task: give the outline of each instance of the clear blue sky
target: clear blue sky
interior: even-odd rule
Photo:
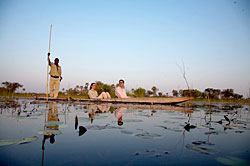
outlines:
[[[46,82],[47,58],[50,24],[53,24],[51,52],[51,59],[58,57],[62,66],[63,78],[60,89],[73,87],[98,80],[108,84],[117,83],[120,78],[124,78],[127,89],[142,87],[148,89],[155,85],[161,92],[170,92],[174,89],[186,89],[187,87],[178,66],[185,64],[187,78],[191,87],[202,91],[209,87],[223,89],[232,88],[238,93],[246,95],[250,87],[250,0],[210,0],[206,1],[196,0],[100,0],[85,1],[47,0],[36,1],[30,0],[0,0],[0,56],[1,60],[0,73],[0,81],[16,81],[22,84],[30,92],[46,92]]]

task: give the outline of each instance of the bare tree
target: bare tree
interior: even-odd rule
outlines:
[[[189,84],[186,77],[186,72],[184,63],[182,61],[182,68],[181,66],[177,64],[177,65],[179,68],[182,74],[187,86],[190,93],[190,97],[191,95]]]

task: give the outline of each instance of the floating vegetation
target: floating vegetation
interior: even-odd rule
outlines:
[[[124,134],[132,135],[133,133],[133,132],[126,130],[121,130],[120,132]]]
[[[208,135],[218,135],[219,133],[215,131],[209,131],[211,132],[206,132],[203,134]]]
[[[165,129],[169,129],[165,126],[155,126],[158,127]]]
[[[144,132],[140,134],[136,134],[135,136],[146,139],[154,139],[159,138],[162,136],[160,135],[146,132]]]
[[[0,146],[4,146],[8,145],[17,144],[19,140],[15,139],[4,139],[0,140]]]
[[[224,157],[226,158],[222,157],[217,157],[216,160],[218,162],[226,165],[233,166],[248,166],[250,165],[250,161],[236,157]]]
[[[86,128],[90,130],[102,130],[107,128],[108,127],[108,123],[107,125],[99,126],[101,125],[95,125],[87,126]]]
[[[124,128],[117,126],[107,126],[107,129],[124,129]]]
[[[51,134],[57,135],[63,133],[59,130],[54,130],[50,129],[52,130],[41,130],[37,133],[43,135],[53,135]]]
[[[184,130],[180,128],[175,127],[177,128],[167,128],[167,130],[177,132],[182,132]]]
[[[19,144],[24,144],[32,142],[38,139],[38,137],[36,136],[32,136],[34,137],[24,138],[23,140],[19,141]]]
[[[95,125],[87,126],[86,128],[90,130],[96,130],[111,129],[124,129],[122,127],[112,126],[111,126],[108,124],[102,126],[100,125]]]
[[[190,131],[190,129],[193,129],[197,127],[193,125],[190,125],[189,123],[185,126],[184,125],[184,129],[187,131]]]
[[[31,137],[25,138],[21,140],[15,139],[4,139],[0,140],[0,146],[5,146],[15,144],[24,144],[32,142],[38,139],[38,137],[36,136]]]
[[[46,124],[47,126],[51,126],[62,125],[63,123],[64,122],[56,121],[50,121],[46,122]]]
[[[172,124],[175,124],[179,122],[166,120],[162,122]]]
[[[86,117],[78,117],[78,122],[90,122],[92,120],[90,118]]]
[[[170,153],[168,151],[164,150],[157,150],[151,149],[153,150],[148,150],[136,152],[134,154],[135,156],[139,156],[154,157],[160,157],[164,155],[168,155]]]
[[[191,150],[199,152],[203,154],[213,154],[217,152],[217,150],[213,148],[205,142],[206,143],[201,142],[199,143],[195,142],[194,144],[194,142],[191,144],[186,145],[186,148]]]
[[[138,119],[127,119],[123,120],[123,122],[130,123],[131,123],[144,122],[142,120]]]

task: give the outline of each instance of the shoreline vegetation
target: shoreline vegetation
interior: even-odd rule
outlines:
[[[200,92],[200,91],[196,89],[184,90],[172,90],[172,95],[167,94],[169,93],[164,94],[161,92],[157,92],[160,90],[155,86],[153,86],[150,91],[142,88],[132,89],[129,91],[127,91],[128,96],[135,97],[150,97],[155,98],[164,97],[162,98],[169,97],[167,98],[176,97],[194,97],[191,101],[195,101],[208,102],[208,98],[210,102],[222,102],[245,103],[250,103],[250,98],[243,98],[243,95],[238,94],[234,93],[234,89],[224,89],[224,90],[209,88],[205,89],[204,92]],[[16,82],[13,83],[5,81],[7,82],[2,82],[2,86],[0,88],[0,96],[7,98],[27,98],[42,97],[46,97],[46,93],[33,93],[25,92],[25,88],[21,84]],[[59,93],[58,98],[76,98],[83,99],[88,98],[89,83],[86,83],[85,86],[76,85],[75,88],[70,88],[66,90],[63,88]],[[96,81],[96,89],[99,95],[102,92],[109,92],[112,98],[115,98],[115,87],[118,86],[113,84],[111,85],[105,84],[100,81]],[[16,92],[20,87],[22,92]]]

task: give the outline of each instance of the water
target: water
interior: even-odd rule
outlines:
[[[233,103],[212,103],[211,107],[212,115],[209,114],[209,107],[200,102],[193,103],[188,107],[153,106],[123,105],[106,104],[104,105],[92,105],[88,103],[81,103],[51,102],[48,104],[42,101],[28,100],[23,99],[8,101],[1,99],[0,129],[0,140],[15,139],[8,145],[0,146],[0,165],[7,165],[119,165],[212,165],[250,165],[250,118],[249,105]],[[24,140],[25,143],[20,144],[20,140],[32,137],[31,140]]]

